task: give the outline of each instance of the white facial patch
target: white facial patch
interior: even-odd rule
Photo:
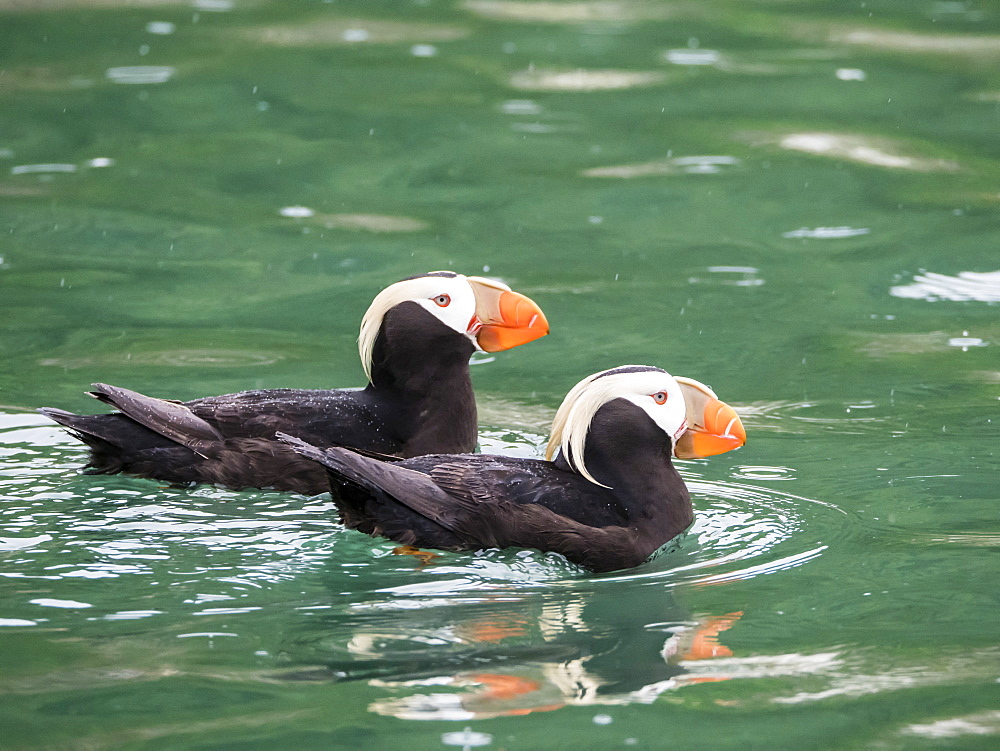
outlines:
[[[607,378],[625,378],[629,376],[659,376],[659,378],[635,379],[635,392],[621,396],[635,404],[648,414],[655,424],[675,441],[687,427],[686,412],[686,404],[682,390],[675,379],[667,374],[650,371],[611,376]],[[667,395],[666,401],[660,405],[651,395],[661,392]]]
[[[681,388],[672,376],[662,371],[645,370],[607,375],[595,374],[581,381],[567,394],[554,419],[549,443],[546,452],[546,458],[552,460],[559,448],[579,473],[592,482],[599,484],[589,473],[583,463],[585,440],[594,416],[601,406],[617,398],[623,398],[638,406],[674,441],[686,428],[686,406]],[[652,396],[663,392],[667,399],[661,404]]]
[[[424,277],[410,281],[423,283],[413,287],[410,299],[416,302],[449,327],[461,334],[467,334],[470,323],[476,312],[476,298],[473,290],[466,276],[450,277]]]
[[[386,313],[398,304],[410,301],[415,302],[458,333],[468,335],[468,328],[476,310],[476,297],[467,277],[458,275],[453,277],[437,276],[424,276],[398,282],[381,291],[372,302],[362,320],[358,341],[361,360],[366,376],[371,379],[372,356],[377,335]]]

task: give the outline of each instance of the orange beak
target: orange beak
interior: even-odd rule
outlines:
[[[510,290],[496,281],[475,277],[468,277],[476,297],[476,315],[470,329],[475,335],[479,347],[486,352],[502,351],[528,343],[549,333],[549,325],[539,306],[528,297]]]
[[[676,377],[685,398],[687,413],[688,428],[675,443],[674,454],[677,458],[686,459],[702,458],[727,452],[742,446],[746,443],[746,433],[738,415],[732,407],[719,400],[707,386],[691,379]]]

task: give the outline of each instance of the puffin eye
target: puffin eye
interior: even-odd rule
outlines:
[[[655,402],[660,405],[665,404],[668,398],[668,394],[664,391],[660,391],[651,395]]]
[[[431,299],[439,306],[442,307],[446,307],[450,304],[451,300],[450,296],[446,294],[441,294]]]

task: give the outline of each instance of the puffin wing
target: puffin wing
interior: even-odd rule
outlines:
[[[324,390],[268,389],[201,398],[185,403],[193,413],[209,423],[227,438],[251,437],[272,439],[277,432],[289,433],[321,446],[346,446],[377,458],[398,459],[392,452],[398,449],[398,439],[383,421],[363,390]]]
[[[345,480],[371,494],[389,498],[452,532],[456,532],[455,509],[454,501],[424,473],[404,467],[398,461],[390,462],[361,455],[351,450],[337,447],[320,449],[293,436],[278,432],[275,437],[287,444],[299,454],[319,463],[327,469],[328,473],[340,480]]]
[[[289,436],[278,435],[299,453],[324,465],[328,470],[371,493],[388,498],[448,530],[454,537],[451,545],[441,545],[438,540],[406,539],[407,543],[469,550],[491,548],[524,547],[561,553],[570,560],[595,571],[607,571],[638,565],[645,557],[636,558],[634,530],[621,526],[594,527],[559,514],[536,502],[531,502],[517,493],[509,494],[511,487],[506,477],[500,482],[494,472],[483,472],[484,464],[495,469],[505,464],[499,457],[465,456],[427,456],[394,464],[387,464],[338,448],[321,450]],[[425,465],[431,462],[434,466],[431,475],[405,466],[410,464]]]
[[[597,520],[609,521],[605,518],[594,517],[595,524],[580,521],[558,511],[574,501],[595,502],[591,494],[576,487],[576,483],[557,484],[548,476],[536,482],[518,475],[514,481],[491,471],[482,474],[476,461],[468,463],[456,461],[438,465],[431,474],[436,484],[444,483],[448,501],[452,504],[454,517],[452,528],[466,543],[466,549],[522,547],[560,553],[573,562],[595,571],[609,571],[636,566],[647,557],[639,553],[638,536],[634,529],[614,523],[597,526]],[[411,494],[401,501],[412,507],[414,498]],[[426,497],[420,496],[420,504],[426,506]],[[611,517],[620,523],[620,517],[612,513]],[[494,457],[494,464],[504,463]]]
[[[118,409],[125,416],[160,435],[197,452],[202,453],[223,440],[223,436],[210,424],[196,415],[183,403],[150,397],[124,388],[99,383],[95,383],[91,396]]]

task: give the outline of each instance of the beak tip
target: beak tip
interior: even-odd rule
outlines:
[[[481,349],[488,352],[502,351],[528,343],[547,335],[550,330],[548,322],[543,312],[535,302],[523,295],[509,290],[501,293],[498,301],[496,315],[487,317],[476,338]]]

